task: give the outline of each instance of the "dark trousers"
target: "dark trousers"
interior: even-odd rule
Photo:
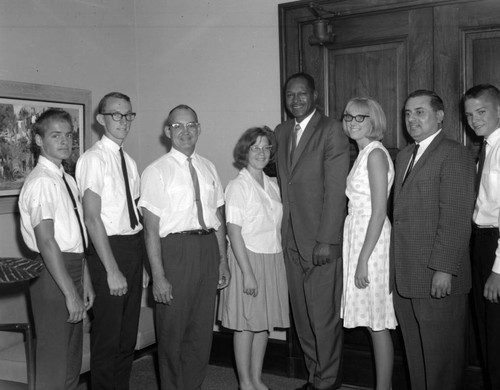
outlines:
[[[498,244],[499,232],[498,227],[493,229],[474,229],[473,233],[472,248],[472,264],[473,286],[472,291],[474,306],[474,310],[477,323],[482,358],[486,373],[486,378],[489,388],[494,389],[500,389],[500,304],[492,303],[486,300],[483,295],[485,284],[492,271],[493,264],[496,257],[495,254]]]
[[[142,261],[143,245],[142,237],[139,233],[132,236],[110,236],[109,240],[113,254],[120,270],[126,279],[128,286],[127,294],[120,296],[111,296],[107,280],[107,274],[95,250],[91,250],[88,260],[89,268],[96,296],[93,308],[94,317],[92,322],[91,335],[91,359],[90,363],[92,390],[118,390],[129,389],[129,383],[137,335],[142,288],[143,259]]]
[[[412,390],[458,390],[463,388],[463,378],[465,366],[467,294],[452,295],[441,299],[425,298],[404,298],[395,290],[394,297],[394,304],[397,317],[403,337],[409,371]]]
[[[69,316],[64,296],[46,267],[39,277],[35,279],[30,288],[36,336],[36,390],[72,390],[77,388],[81,369],[83,333],[82,322],[71,324],[67,322]],[[82,276],[83,254],[63,253],[66,268],[78,291],[82,296]]]
[[[335,389],[341,387],[342,373],[343,325],[340,315],[340,310],[342,291],[343,266],[341,259],[335,260],[328,264],[317,267],[313,266],[312,261],[301,257],[292,239],[285,247],[285,262],[290,300],[295,325],[309,375],[309,380],[317,389]],[[293,236],[289,233],[289,237]]]
[[[161,390],[195,390],[200,389],[206,374],[206,369],[209,361],[212,338],[219,269],[219,251],[216,237],[213,233],[208,235],[183,235],[179,234],[169,235],[161,240],[163,266],[167,280],[171,283],[173,299],[169,305],[161,304],[156,304],[156,323]]]

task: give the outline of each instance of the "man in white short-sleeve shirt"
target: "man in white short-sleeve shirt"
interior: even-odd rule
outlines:
[[[500,388],[500,284],[500,256],[499,233],[500,205],[500,92],[498,88],[490,84],[480,84],[469,89],[465,94],[463,100],[465,114],[469,125],[476,134],[483,137],[482,153],[484,158],[482,163],[478,163],[478,167],[481,171],[476,179],[476,199],[473,217],[472,252],[472,292],[480,344],[486,377],[492,390]]]
[[[136,204],[140,189],[139,176],[135,161],[121,148],[131,128],[131,123],[135,117],[129,97],[121,93],[113,92],[103,97],[98,106],[97,122],[104,127],[104,135],[77,162],[76,177],[83,200],[85,219],[92,245],[89,252],[88,262],[97,296],[94,307],[94,315],[91,334],[91,381],[93,390],[128,389],[137,335],[142,289],[142,285],[148,285],[147,273],[143,272],[143,248],[142,227]]]
[[[215,303],[217,288],[221,289],[227,286],[230,278],[226,254],[226,248],[223,189],[213,163],[194,152],[200,131],[200,127],[196,113],[189,106],[179,105],[169,113],[165,133],[172,143],[171,150],[146,168],[142,176],[140,206],[144,215],[146,245],[153,279],[153,295],[156,302],[156,323],[161,390],[192,390],[201,388],[210,356]]]
[[[36,388],[40,390],[77,390],[82,358],[83,329],[82,322],[93,303],[94,294],[84,255],[87,238],[83,223],[83,214],[76,184],[73,178],[65,173],[62,162],[70,156],[72,150],[73,132],[72,118],[66,111],[58,109],[49,109],[42,114],[34,125],[34,139],[40,154],[36,165],[25,181],[19,197],[19,207],[21,218],[21,232],[26,245],[42,259],[45,267],[40,276],[34,280],[30,287],[31,298],[37,338],[36,361]]]

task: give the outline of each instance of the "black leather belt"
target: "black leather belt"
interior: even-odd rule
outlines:
[[[212,233],[216,230],[212,228],[211,228],[207,230],[200,229],[198,230],[190,230],[172,233],[172,234],[191,235],[207,235]]]

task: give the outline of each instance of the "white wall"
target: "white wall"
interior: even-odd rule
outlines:
[[[159,141],[163,123],[169,110],[179,103],[185,103],[197,110],[202,127],[198,151],[216,164],[224,185],[237,173],[231,165],[232,149],[239,135],[250,126],[264,124],[274,127],[280,118],[278,16],[276,0],[16,0],[0,2],[0,79],[71,87],[91,90],[94,110],[100,98],[107,92],[117,90],[130,95],[138,115],[125,146],[127,150],[137,161],[141,171],[151,162],[166,151]],[[12,241],[18,236],[14,215],[0,215],[0,257],[4,254],[15,255],[21,253],[21,246]]]
[[[238,0],[234,1],[220,0],[201,1],[197,0],[150,0],[137,7],[136,21],[137,61],[138,111],[141,115],[140,128],[135,130],[142,132],[147,128],[147,136],[141,137],[142,151],[139,165],[143,168],[166,151],[158,142],[163,123],[170,109],[181,103],[188,104],[197,111],[202,130],[197,150],[216,164],[224,184],[237,173],[232,166],[232,149],[239,135],[250,126],[266,124],[274,128],[280,118],[278,17],[277,0]]]

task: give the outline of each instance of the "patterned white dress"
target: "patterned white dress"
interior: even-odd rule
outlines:
[[[353,282],[357,266],[358,258],[362,248],[371,214],[371,197],[367,163],[370,152],[377,148],[382,149],[385,153],[389,162],[388,181],[388,194],[394,179],[394,168],[389,153],[379,141],[373,141],[361,150],[347,178],[346,194],[349,199],[349,209],[344,228],[343,257],[343,291],[341,307],[341,316],[344,320],[344,327],[351,328],[360,326],[368,327],[373,330],[394,329],[397,323],[393,306],[392,294],[389,294],[389,255],[391,226],[389,221],[386,217],[379,239],[368,261],[368,276],[370,283],[366,289],[358,289]]]

